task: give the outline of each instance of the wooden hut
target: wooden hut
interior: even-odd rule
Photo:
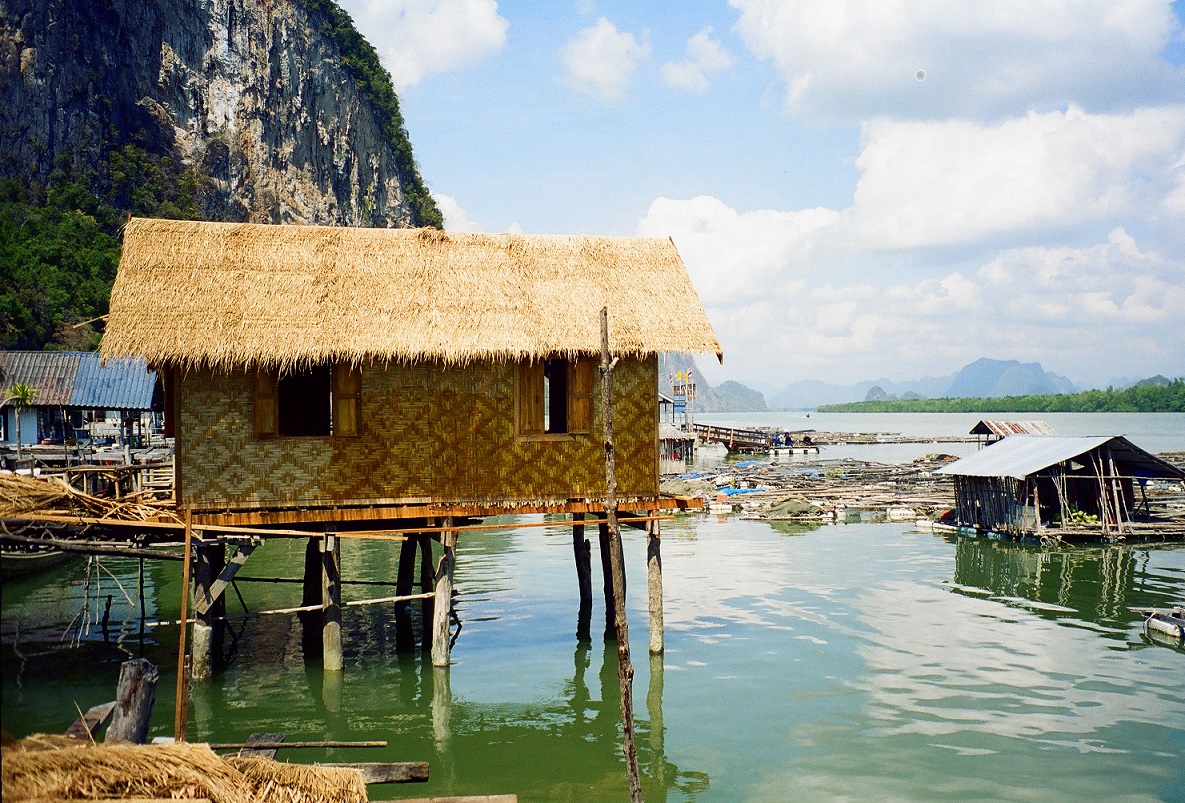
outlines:
[[[197,513],[252,511],[235,521],[263,521],[262,511],[363,508],[366,516],[404,515],[426,505],[436,515],[567,508],[570,500],[597,497],[605,490],[599,394],[593,391],[600,348],[599,310],[609,307],[611,352],[619,358],[614,391],[620,497],[633,501],[658,498],[657,352],[668,350],[720,353],[720,347],[672,241],[652,239],[460,234],[437,231],[254,225],[134,219],[128,223],[102,351],[107,358],[138,356],[166,374],[167,425],[176,437],[179,506]]]
[[[612,377],[619,509],[655,512],[677,504],[659,493],[657,354],[663,351],[722,353],[674,243],[668,239],[503,235],[414,230],[283,226],[133,219],[128,224],[101,351],[107,358],[140,357],[165,376],[166,431],[176,438],[177,505],[198,525],[298,525],[384,522],[392,528],[411,521],[448,528],[469,517],[511,512],[601,513],[606,484],[599,377],[602,307],[608,307],[610,351],[617,361]]]
[[[1079,437],[1013,434],[935,472],[954,476],[957,520],[960,525],[1010,535],[1031,535],[1053,525],[1065,532],[1075,529],[1103,534],[1129,532],[1133,522],[1149,510],[1144,488],[1150,479],[1185,480],[1185,472],[1119,436]]]

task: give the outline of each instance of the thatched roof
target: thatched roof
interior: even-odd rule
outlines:
[[[452,233],[429,230],[312,227],[133,219],[128,223],[101,350],[105,357],[139,356],[153,365],[233,367],[255,364],[284,367],[320,361],[434,360],[458,365],[481,359],[518,359],[600,352],[600,308],[609,307],[611,350],[618,355],[642,355],[665,351],[721,354],[721,348],[672,240],[657,239]]]

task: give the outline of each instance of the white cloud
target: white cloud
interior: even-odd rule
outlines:
[[[941,117],[1016,114],[1033,108],[1079,104],[1092,109],[1127,109],[1180,97],[1185,85],[1185,72],[1163,61],[1162,49],[1180,36],[1181,26],[1173,12],[1171,0],[1032,0],[1028,2],[967,2],[963,0],[755,0],[729,0],[742,14],[735,28],[756,56],[770,59],[786,83],[789,107],[806,114],[855,120],[879,115]],[[915,79],[918,69],[925,70],[925,81]]]
[[[733,58],[719,41],[711,38],[712,28],[707,26],[692,36],[687,45],[687,51],[690,59],[678,62],[668,62],[663,65],[662,70],[663,79],[669,86],[701,92],[708,88],[707,74],[728,69],[733,64]]]
[[[815,247],[815,234],[835,222],[838,216],[833,210],[817,209],[794,212],[759,210],[741,214],[713,197],[702,196],[686,201],[659,198],[652,202],[646,215],[638,224],[638,236],[673,237],[701,295],[712,300],[718,306],[730,306],[792,291],[795,272],[808,272],[809,258]]]
[[[401,90],[417,84],[430,75],[451,71],[498,52],[505,44],[508,21],[499,15],[496,0],[341,0],[342,7],[350,13],[360,31],[375,47],[392,76],[396,89]]]
[[[1068,227],[1118,216],[1137,217],[1174,212],[1176,195],[1185,180],[1185,106],[1142,109],[1123,115],[1093,115],[1074,108],[1063,112],[1035,113],[987,126],[964,121],[914,122],[875,120],[864,127],[863,150],[856,162],[861,174],[850,214],[852,226],[867,246],[894,248],[968,243],[1003,233],[1013,234]]]
[[[1180,310],[1185,308],[1185,261],[1145,250],[1122,228],[1115,228],[1106,242],[1080,247],[1034,247],[1002,250],[966,270],[909,280],[887,268],[883,255],[851,246],[838,213],[830,210],[736,212],[715,198],[701,197],[685,201],[657,198],[637,227],[639,236],[673,236],[725,350],[725,368],[706,366],[711,382],[727,377],[775,386],[799,377],[846,381],[890,374],[901,379],[952,371],[983,355],[1044,362],[1047,368],[1090,383],[1137,371],[1185,375],[1185,331],[1180,324]],[[856,264],[855,278],[848,278],[836,265]]]
[[[605,17],[601,17],[591,26],[579,32],[567,45],[564,56],[570,84],[577,90],[611,102],[621,101],[638,62],[650,56],[649,42],[640,42],[631,34],[620,31]]]
[[[432,193],[444,218],[445,227],[446,231],[469,232],[479,232],[483,229],[470,218],[466,210],[460,206],[454,197],[437,192]]]

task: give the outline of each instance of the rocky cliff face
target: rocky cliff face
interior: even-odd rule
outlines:
[[[196,214],[204,219],[340,225],[403,226],[439,224],[439,215],[415,168],[394,95],[373,78],[377,63],[358,67],[373,50],[348,27],[348,19],[328,0],[0,0],[0,176],[45,185],[55,170],[66,170],[94,185],[115,182],[107,155],[130,146],[153,156],[161,169],[177,171],[191,187]]]

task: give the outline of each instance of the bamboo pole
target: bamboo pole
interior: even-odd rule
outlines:
[[[174,737],[176,742],[186,742],[188,710],[188,687],[185,668],[187,624],[182,624],[179,636],[178,661],[177,672]],[[185,520],[183,579],[180,609],[180,622],[187,623],[191,557],[192,553],[192,512],[187,510]]]
[[[631,663],[625,603],[625,584],[620,528],[617,516],[617,488],[612,417],[612,373],[618,358],[610,359],[608,328],[608,307],[601,309],[601,341],[602,409],[606,471],[605,509],[611,547],[610,552],[615,601],[615,624],[617,635],[618,669],[624,742],[623,747],[627,765],[627,773],[631,803],[641,803],[642,797],[635,742],[632,702],[632,681],[634,670]]]

